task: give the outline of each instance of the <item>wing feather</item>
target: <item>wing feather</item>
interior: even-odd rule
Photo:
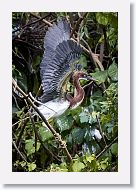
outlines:
[[[61,20],[56,24],[55,24],[51,27],[49,29],[46,33],[44,40],[44,47],[45,51],[44,52],[43,59],[40,65],[40,72],[42,83],[43,93],[43,97],[42,95],[41,100],[42,102],[46,102],[51,100],[59,96],[61,92],[61,85],[65,79],[66,75],[71,72],[73,67],[71,67],[74,62],[79,59],[82,50],[79,44],[70,40],[70,27],[69,23],[65,20]]]

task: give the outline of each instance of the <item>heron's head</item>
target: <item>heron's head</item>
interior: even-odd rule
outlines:
[[[74,82],[76,80],[82,80],[80,79],[91,81],[97,81],[88,74],[82,71],[78,71],[74,72],[74,73],[72,77]]]

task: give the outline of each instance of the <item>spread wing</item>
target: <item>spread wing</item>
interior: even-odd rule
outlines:
[[[62,20],[57,23],[57,25],[55,24],[51,27],[50,27],[45,36],[44,43],[44,49],[45,49],[42,62],[41,61],[40,70],[41,79],[42,81],[43,95],[41,98],[42,102],[46,102],[51,100],[59,96],[61,92],[61,87],[63,82],[68,74],[72,72],[73,69],[75,69],[76,63],[75,63],[79,58],[82,50],[80,46],[77,43],[70,40],[70,27],[67,21],[66,20]]]

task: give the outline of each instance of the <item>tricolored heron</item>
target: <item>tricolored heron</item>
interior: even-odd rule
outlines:
[[[62,19],[57,24],[53,24],[46,33],[44,40],[44,49],[45,49],[42,61],[40,65],[40,72],[42,84],[43,94],[41,98],[41,102],[44,103],[38,107],[45,117],[47,119],[58,116],[62,114],[69,108],[75,108],[80,105],[84,98],[85,93],[83,89],[80,84],[80,79],[90,80],[91,78],[84,72],[77,69],[77,61],[80,57],[82,50],[81,46],[75,42],[70,39],[70,25],[66,20]],[[71,76],[75,89],[75,94],[73,98],[70,94],[64,92],[64,87],[67,82]]]

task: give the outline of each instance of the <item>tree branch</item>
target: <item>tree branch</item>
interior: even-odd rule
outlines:
[[[14,79],[12,79],[12,84],[15,88],[17,90],[21,93],[23,97],[21,98],[25,98],[27,102],[31,105],[38,114],[49,129],[52,133],[57,141],[58,141],[62,148],[65,152],[69,161],[72,161],[72,158],[66,146],[66,145],[65,141],[62,140],[60,134],[57,133],[54,129],[47,121],[43,115],[31,100],[28,95],[23,92],[19,87]]]
[[[105,152],[109,149],[112,145],[113,144],[118,140],[118,137],[117,137],[108,145],[97,155],[96,154],[96,159],[97,159]]]
[[[21,125],[20,123],[21,129],[19,135],[17,139],[16,144],[19,149],[20,145],[20,140],[24,132],[25,127],[29,119],[27,116],[27,119],[23,120],[25,119],[21,120]]]
[[[25,158],[18,148],[13,140],[12,141],[12,142],[15,148],[21,157],[25,162],[27,162],[26,158]]]
[[[23,29],[34,24],[36,24],[36,23],[41,21],[45,19],[44,18],[48,17],[46,16],[48,15],[41,17],[34,21],[25,25],[20,28],[18,28],[11,33],[14,33]],[[32,14],[34,13],[29,13]],[[35,17],[37,18],[36,15]],[[32,16],[34,16],[33,14]]]
[[[52,24],[45,19],[40,17],[40,16],[33,14],[35,13],[30,13],[32,16],[36,18],[41,20],[43,22],[49,26],[52,26]]]
[[[72,31],[70,35],[70,39],[72,37],[74,33],[78,28],[83,19],[87,16],[88,12],[87,12],[81,17],[80,17],[76,23],[76,24]]]
[[[32,116],[31,117],[31,113],[29,110],[29,114],[31,121],[33,129],[34,129],[35,135],[36,136],[43,147],[50,155],[58,161],[60,162],[60,158],[59,160],[58,157],[53,154],[47,147],[47,145],[46,147],[41,138],[41,137],[38,132],[37,128],[36,128],[34,120]]]
[[[82,40],[86,46],[87,46],[89,51],[89,55],[95,66],[98,67],[95,60],[91,49],[88,43],[82,38]],[[104,66],[101,66],[101,71],[103,68],[102,67]]]
[[[81,45],[82,48],[83,48],[84,51],[85,51],[87,54],[89,54],[90,57],[91,57],[91,59],[97,68],[97,65],[98,65],[99,68],[101,71],[104,71],[104,68],[101,62],[100,62],[100,60],[98,59],[98,56],[92,52],[91,48],[90,48],[89,44],[82,38],[82,40],[88,48],[87,50],[84,46]],[[96,64],[97,64],[97,65]]]

